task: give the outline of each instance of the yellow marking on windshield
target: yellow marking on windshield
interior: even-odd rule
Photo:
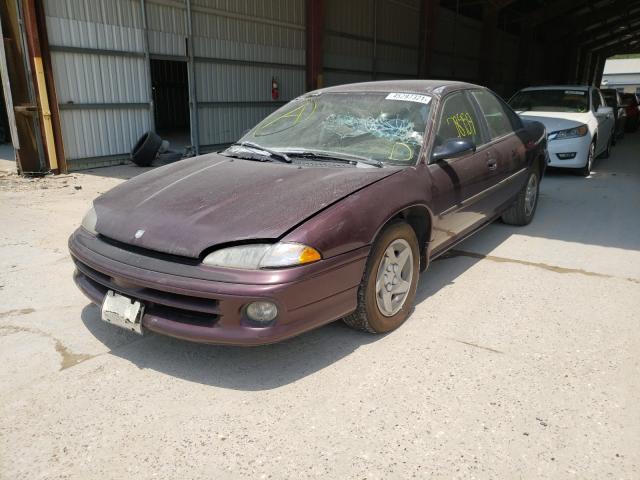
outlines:
[[[267,123],[259,126],[258,127],[255,132],[254,137],[264,129],[276,124],[281,121],[288,118],[294,118],[293,122],[282,130],[289,128],[294,126],[300,122],[300,121],[305,120],[311,116],[315,111],[317,106],[316,102],[310,101],[306,101],[305,103],[295,108],[284,113]],[[307,115],[303,117],[310,103],[312,105],[312,109]],[[277,133],[276,131],[271,133]]]
[[[405,143],[399,142],[397,142],[393,144],[389,157],[387,158],[390,160],[408,161],[412,159],[413,155],[413,151],[410,146]],[[405,158],[396,158],[395,156],[396,150],[398,146],[402,147],[403,148],[408,152],[408,156]]]

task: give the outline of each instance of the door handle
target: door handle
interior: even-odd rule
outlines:
[[[491,158],[487,160],[487,166],[490,171],[493,171],[497,169],[497,160],[493,158]]]

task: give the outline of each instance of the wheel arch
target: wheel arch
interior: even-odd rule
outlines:
[[[428,245],[431,239],[433,224],[433,215],[429,207],[423,204],[416,204],[404,207],[393,214],[379,227],[374,236],[374,240],[378,237],[380,233],[386,226],[395,221],[399,220],[405,222],[411,226],[416,235],[420,252],[420,271],[426,270],[428,263]]]

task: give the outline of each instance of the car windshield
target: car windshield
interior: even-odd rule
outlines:
[[[367,159],[386,164],[405,165],[414,164],[420,151],[427,122],[430,117],[431,97],[423,94],[378,92],[326,93],[307,95],[294,100],[270,115],[239,140],[238,145],[244,142],[286,153],[295,158],[295,153],[317,154],[315,158],[322,162],[321,154]]]
[[[562,112],[583,113],[588,111],[589,107],[589,99],[586,90],[562,89],[544,89],[539,90],[532,90],[520,91],[508,102],[515,111],[537,111]]]

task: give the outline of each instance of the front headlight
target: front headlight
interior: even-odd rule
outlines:
[[[96,212],[93,206],[85,215],[82,221],[81,226],[86,230],[94,235],[97,235],[96,226],[97,221],[97,217]]]
[[[296,243],[277,243],[275,244],[255,244],[243,245],[225,248],[215,251],[206,256],[203,261],[203,265],[232,268],[249,269],[272,268],[287,267],[311,263],[321,259],[320,253],[312,247]]]
[[[549,136],[549,140],[556,140],[573,138],[582,137],[586,135],[589,131],[587,125],[580,125],[580,126],[569,129],[552,132]]]

